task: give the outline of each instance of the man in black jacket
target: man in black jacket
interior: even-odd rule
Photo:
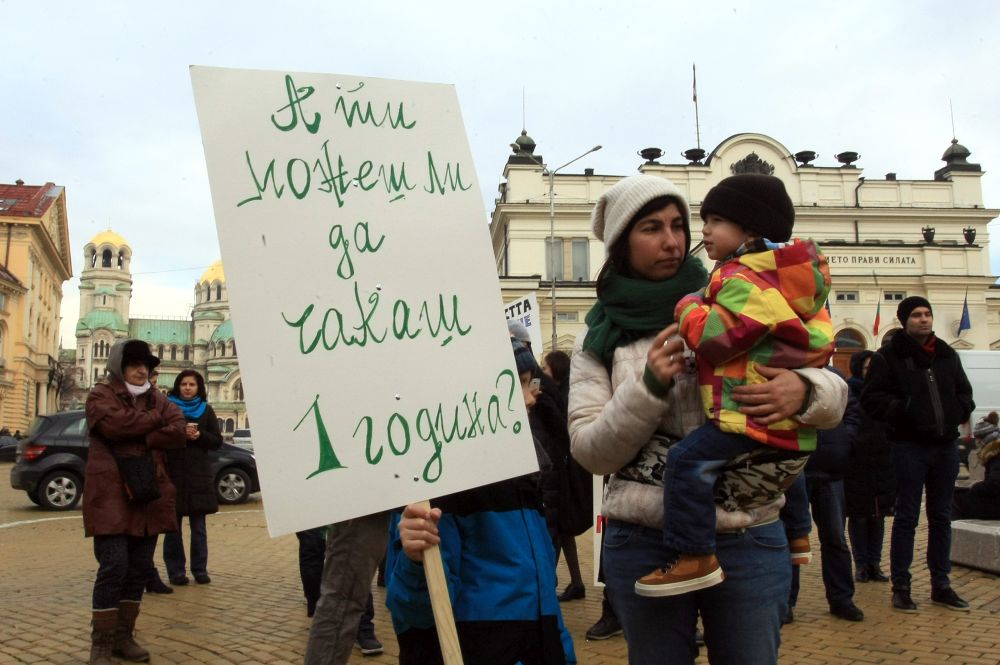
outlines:
[[[888,439],[892,442],[897,492],[890,551],[893,608],[905,612],[916,612],[910,588],[915,531],[918,522],[922,493],[926,487],[926,510],[928,522],[927,564],[931,574],[932,602],[958,611],[968,611],[969,607],[950,587],[951,506],[959,465],[957,444],[959,424],[967,421],[974,408],[972,389],[956,352],[933,334],[933,315],[930,303],[922,297],[912,296],[899,303],[896,316],[904,327],[874,356],[870,366],[868,382],[862,393],[862,405],[867,412],[882,415],[888,422]]]

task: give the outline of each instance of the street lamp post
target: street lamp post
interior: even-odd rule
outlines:
[[[533,155],[523,154],[543,168],[543,174],[548,176],[549,219],[550,223],[548,268],[551,282],[550,289],[551,324],[552,330],[550,350],[555,350],[557,342],[556,282],[555,267],[555,241],[554,177],[557,172],[581,159],[587,155],[602,149],[602,145],[596,145],[585,152],[555,169],[550,169],[543,163],[537,160]]]

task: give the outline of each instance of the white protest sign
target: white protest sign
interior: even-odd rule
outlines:
[[[532,472],[538,468],[504,319],[482,200],[453,86],[336,75],[192,67],[191,71],[248,410],[252,414],[255,446],[269,531],[274,536],[371,513]]]
[[[531,339],[532,349],[535,354],[540,354],[543,348],[541,329],[540,313],[535,292],[531,292],[525,297],[507,303],[504,307],[504,313],[507,320],[516,320],[525,326]]]

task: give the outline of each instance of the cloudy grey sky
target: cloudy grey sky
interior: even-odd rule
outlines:
[[[1000,4],[986,0],[946,3],[925,0],[822,3],[784,2],[593,2],[588,0],[535,2],[372,2],[362,9],[349,2],[176,1],[165,3],[0,0],[3,100],[0,104],[0,182],[54,183],[66,186],[75,274],[81,272],[83,244],[110,225],[134,247],[134,315],[186,316],[195,281],[219,253],[188,68],[192,65],[325,72],[456,84],[488,215],[511,143],[522,129],[522,90],[526,90],[527,128],[547,161],[558,166],[599,142],[605,148],[570,167],[612,174],[632,174],[641,161],[635,151],[649,145],[664,148],[667,161],[682,161],[678,153],[695,145],[690,65],[697,61],[702,147],[709,151],[730,135],[747,131],[768,134],[793,151],[809,149],[820,153],[817,165],[836,165],[834,153],[857,150],[865,177],[931,178],[952,136],[949,99],[953,105],[956,135],[988,173],[983,179],[986,206],[1000,208],[1000,87],[998,83]],[[78,279],[64,284],[63,345],[72,348],[78,311]],[[993,250],[994,273],[1000,272],[1000,254]]]

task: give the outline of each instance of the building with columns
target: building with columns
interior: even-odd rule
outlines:
[[[82,390],[89,389],[105,375],[109,349],[117,339],[134,338],[145,340],[161,360],[158,385],[162,391],[170,390],[178,373],[184,369],[195,369],[205,378],[209,401],[219,418],[221,432],[230,434],[237,428],[249,427],[240,375],[224,273],[221,261],[217,261],[208,268],[194,286],[194,302],[190,317],[132,318],[129,311],[133,284],[131,271],[132,249],[123,237],[109,229],[96,235],[84,248],[84,267],[80,279],[80,315],[76,330],[77,345],[75,363],[76,382]]]
[[[65,189],[50,182],[40,186],[26,185],[18,179],[14,185],[0,184],[0,255],[4,263],[0,267],[0,426],[26,433],[36,415],[57,410],[61,376],[59,361],[59,325],[63,283],[72,277]]]
[[[688,198],[692,211],[692,245],[700,238],[699,206],[709,189],[724,178],[737,173],[763,173],[781,177],[796,207],[795,236],[814,238],[829,259],[833,283],[830,304],[838,345],[836,364],[845,368],[848,356],[859,349],[876,349],[901,326],[895,318],[896,303],[909,295],[924,295],[934,306],[936,335],[957,349],[1000,349],[1000,290],[995,289],[989,263],[987,224],[1000,213],[983,202],[980,165],[967,162],[971,152],[954,139],[941,158],[945,165],[931,173],[933,158],[928,156],[928,179],[900,180],[893,172],[878,178],[865,177],[855,152],[841,152],[836,166],[813,166],[817,154],[811,151],[792,153],[775,139],[761,134],[745,133],[726,138],[706,156],[703,150],[687,150],[688,163],[663,164],[657,148],[644,149],[639,172],[671,180]],[[552,346],[552,291],[554,286],[556,347],[568,351],[585,327],[584,318],[595,299],[594,280],[605,258],[603,243],[595,239],[590,228],[590,212],[597,199],[623,176],[595,174],[592,169],[554,175],[554,211],[550,218],[548,177],[533,140],[523,132],[507,162],[491,222],[491,237],[505,303],[537,291],[545,350]],[[958,327],[967,300],[972,328],[959,333]],[[877,311],[882,315],[878,331],[874,327]]]

